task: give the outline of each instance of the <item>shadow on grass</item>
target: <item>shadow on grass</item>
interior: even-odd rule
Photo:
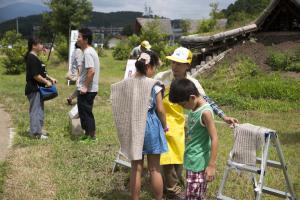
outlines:
[[[284,144],[300,144],[300,132],[296,131],[298,132],[285,132],[279,133],[279,138],[281,143]]]

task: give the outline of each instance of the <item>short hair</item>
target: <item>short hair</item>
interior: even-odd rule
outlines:
[[[92,43],[93,38],[93,34],[91,30],[88,28],[81,28],[79,31],[79,33],[81,33],[83,39],[88,41],[88,44],[91,45]]]
[[[200,96],[200,94],[194,83],[188,79],[184,78],[183,79],[179,79],[172,81],[170,88],[169,97],[169,101],[173,103],[180,103],[186,101],[188,101],[191,95]]]

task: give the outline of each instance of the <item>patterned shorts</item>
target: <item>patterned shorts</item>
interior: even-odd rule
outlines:
[[[187,184],[186,187],[186,200],[204,200],[207,187],[207,182],[205,178],[205,171],[195,172],[194,172],[187,170],[186,173]]]

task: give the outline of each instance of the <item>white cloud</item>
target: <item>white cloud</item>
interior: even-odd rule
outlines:
[[[167,17],[173,19],[184,18],[199,19],[203,18],[208,17],[209,11],[210,13],[209,3],[213,1],[215,2],[219,2],[220,9],[225,8],[231,3],[232,3],[236,0],[143,0],[97,0],[93,0],[94,11],[104,12],[127,11],[138,11],[143,12],[144,10],[145,3],[152,8],[154,14],[157,15]],[[0,8],[17,2],[25,2],[38,4],[43,5],[44,0],[0,0]]]

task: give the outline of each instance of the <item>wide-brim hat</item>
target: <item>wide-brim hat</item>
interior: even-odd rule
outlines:
[[[180,47],[176,49],[175,50],[171,56],[166,56],[167,59],[180,63],[186,63],[191,64],[192,62],[192,52],[188,49],[184,47]]]
[[[149,42],[147,40],[143,40],[145,41],[142,41],[140,45],[145,48],[145,49],[150,50],[151,46]]]

